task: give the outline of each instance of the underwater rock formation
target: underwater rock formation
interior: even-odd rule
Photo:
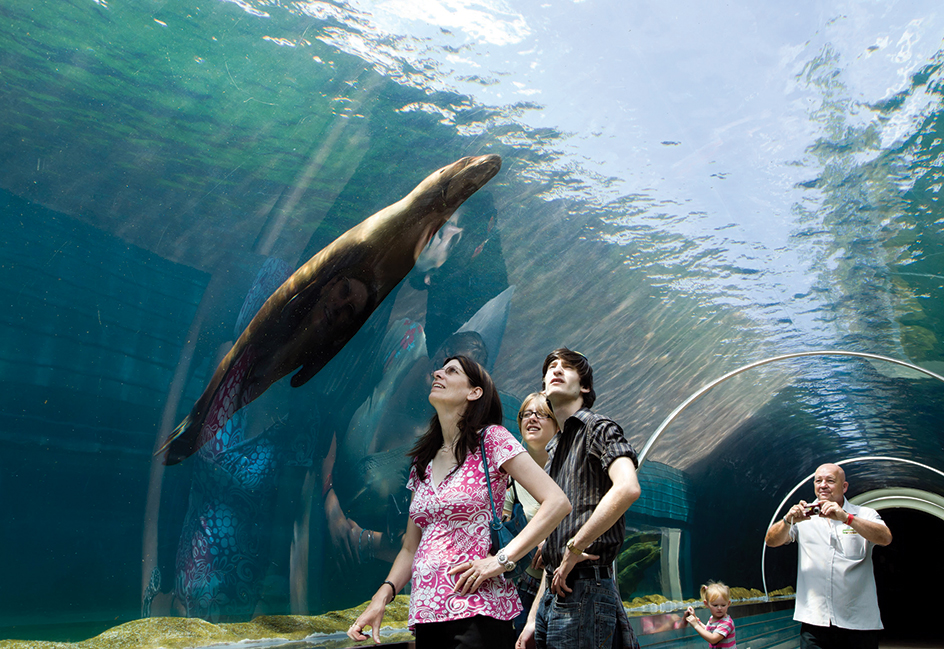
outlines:
[[[75,643],[46,641],[12,640],[0,641],[0,649],[185,649],[195,647],[215,646],[255,640],[309,641],[313,647],[338,648],[364,644],[351,641],[344,633],[369,603],[365,602],[357,607],[316,616],[260,616],[249,622],[213,624],[198,618],[148,618],[131,621],[113,628],[93,638]],[[399,595],[385,610],[383,639],[387,642],[405,642],[414,639],[407,629],[409,599],[408,595]]]

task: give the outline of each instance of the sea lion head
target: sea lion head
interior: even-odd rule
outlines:
[[[447,209],[452,212],[496,175],[501,167],[501,158],[497,155],[486,155],[474,157],[465,157],[448,166],[441,169],[432,176],[439,176],[439,183],[444,186],[442,198]]]
[[[410,204],[415,215],[421,215],[424,231],[418,239],[413,260],[417,259],[438,230],[463,203],[497,174],[501,167],[501,158],[497,155],[485,155],[474,157],[466,157],[436,171],[419,184],[401,203]]]

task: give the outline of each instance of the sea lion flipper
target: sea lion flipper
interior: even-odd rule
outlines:
[[[309,285],[291,297],[281,309],[278,320],[278,326],[285,331],[291,331],[300,326],[302,322],[309,313],[311,306],[308,302],[312,299],[316,301],[320,297],[322,286],[317,283]]]
[[[200,427],[195,425],[194,413],[192,410],[175,428],[158,450],[154,455],[164,455],[164,465],[175,465],[190,456],[196,449],[195,442],[198,436]]]
[[[175,428],[173,432],[168,437],[155,453],[155,455],[162,455],[173,443],[173,442],[182,436],[190,425],[192,420],[189,413]]]
[[[306,383],[320,370],[323,365],[318,363],[307,363],[291,378],[290,383],[293,388],[300,387]]]

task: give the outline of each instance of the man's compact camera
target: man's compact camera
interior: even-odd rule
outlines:
[[[819,515],[821,511],[821,503],[814,503],[806,505],[804,512],[805,516],[810,517]]]

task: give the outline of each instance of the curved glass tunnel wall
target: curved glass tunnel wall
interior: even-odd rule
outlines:
[[[561,344],[583,352],[594,363],[598,411],[616,418],[637,450],[688,395],[728,372],[776,354],[835,349],[883,355],[943,373],[944,261],[940,223],[942,24],[929,2],[878,7],[806,3],[789,16],[745,3],[712,12],[694,2],[679,16],[656,2],[606,10],[597,4],[455,3],[462,11],[401,16],[384,2],[348,4],[241,2],[135,7],[79,0],[4,7],[0,136],[0,382],[0,489],[5,505],[1,535],[10,587],[0,590],[0,636],[80,640],[121,622],[159,614],[238,622],[259,614],[322,613],[364,603],[384,578],[405,520],[405,452],[429,419],[427,373],[451,350],[480,354],[500,389],[509,429],[522,398],[540,387],[543,356]],[[942,383],[881,362],[840,358],[793,359],[734,377],[689,406],[653,445],[639,474],[644,495],[629,511],[619,579],[623,598],[637,608],[693,597],[708,578],[763,593],[795,584],[795,552],[787,547],[763,552],[763,534],[782,499],[822,461],[891,456],[942,470]],[[322,284],[280,307],[284,325],[310,319],[313,378],[296,389],[285,376],[235,413],[218,403],[219,425],[198,452],[168,467],[155,452],[198,401],[217,367],[264,301],[291,273],[367,217],[405,196],[430,173],[466,155],[500,154],[503,168],[438,233],[412,270],[344,258],[357,272],[322,271]],[[941,476],[910,463],[880,460],[848,464],[850,494],[905,488],[944,496]],[[385,235],[373,249],[413,254],[422,246]],[[896,532],[895,551],[913,542]]]

